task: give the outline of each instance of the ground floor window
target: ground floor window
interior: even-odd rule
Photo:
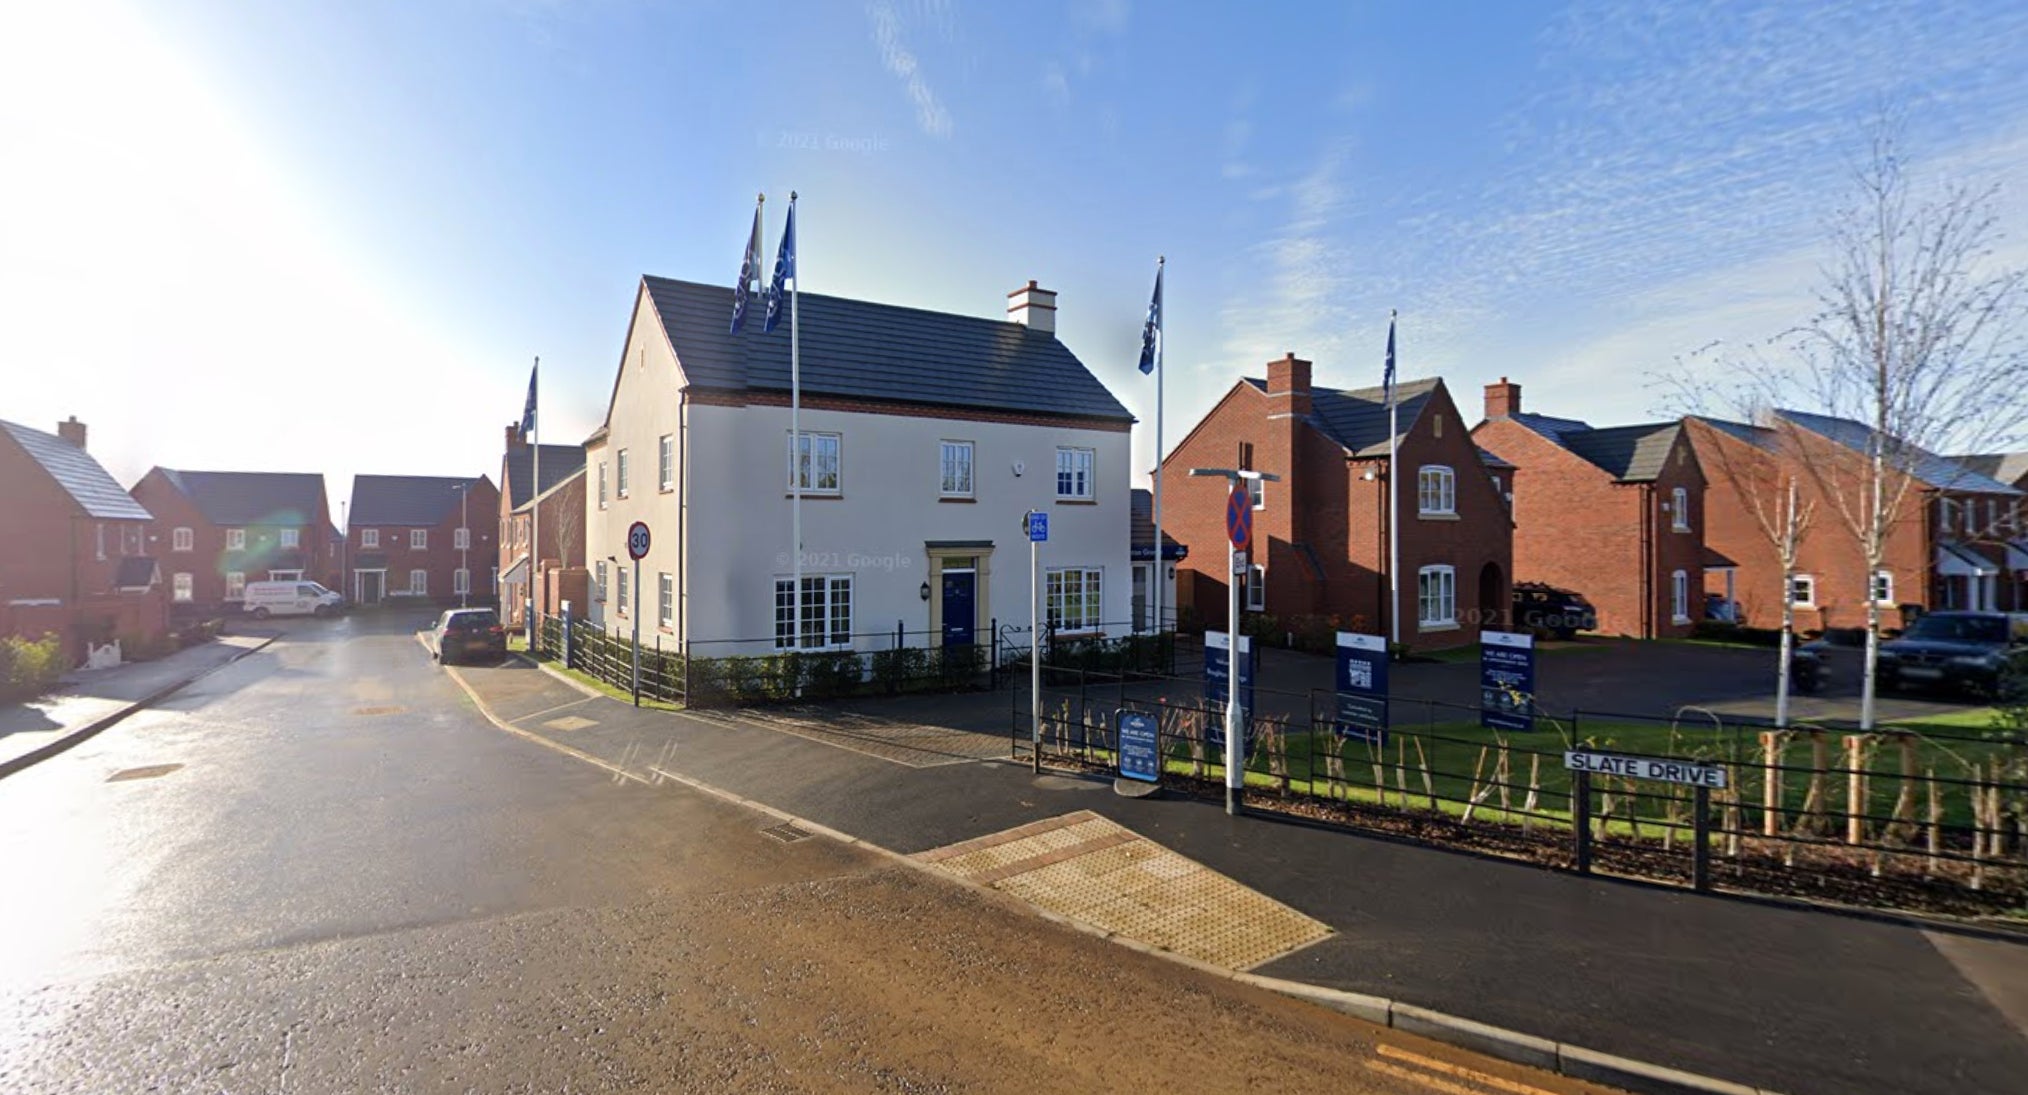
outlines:
[[[774,583],[775,645],[777,649],[847,649],[852,643],[852,580],[850,575],[804,575],[799,626],[796,613],[796,586],[793,578],[777,578]]]
[[[460,568],[453,571],[453,593],[461,595],[469,594],[470,590],[469,570]]]
[[[673,629],[675,597],[673,576],[665,571],[658,575],[658,625],[665,629]]]
[[[1671,595],[1672,622],[1680,624],[1689,622],[1689,592],[1687,572],[1680,570],[1672,572]]]
[[[1085,631],[1098,629],[1102,623],[1102,569],[1078,567],[1050,569],[1047,574],[1047,591],[1046,608],[1048,620],[1053,627],[1062,631]]]
[[[291,570],[270,570],[269,575],[269,581],[301,581],[304,572],[300,569]]]
[[[1813,575],[1803,574],[1794,574],[1790,579],[1791,600],[1795,607],[1810,608],[1815,607],[1815,581]]]
[[[225,574],[226,586],[225,599],[229,601],[236,600],[243,600],[246,580],[243,572],[232,571]]]
[[[193,575],[189,573],[175,573],[172,578],[173,594],[174,601],[181,603],[187,603],[194,600],[194,582]]]
[[[1890,571],[1882,570],[1873,575],[1870,592],[1874,603],[1882,605],[1891,605],[1895,603],[1893,575]]]
[[[1253,564],[1248,567],[1245,590],[1245,603],[1247,611],[1258,612],[1265,612],[1265,566],[1258,564]]]
[[[1421,568],[1418,574],[1418,622],[1423,627],[1456,627],[1455,586],[1454,568],[1447,566],[1429,566]]]
[[[607,601],[607,563],[603,560],[596,562],[593,586],[593,597],[595,601],[602,602]]]
[[[629,581],[627,568],[623,566],[615,566],[617,599],[616,611],[618,615],[627,615],[629,611]]]
[[[424,569],[412,569],[409,576],[409,594],[418,596],[427,595],[428,591],[428,572]]]

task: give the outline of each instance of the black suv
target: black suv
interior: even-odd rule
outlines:
[[[1597,626],[1596,610],[1580,594],[1541,583],[1516,583],[1513,593],[1513,617],[1515,628],[1568,640],[1579,630],[1595,630]]]
[[[1937,611],[1920,616],[1901,637],[1881,645],[1876,669],[1882,686],[1928,686],[1967,691],[1987,697],[1996,694],[2006,673],[2028,672],[2028,615],[1969,611]]]

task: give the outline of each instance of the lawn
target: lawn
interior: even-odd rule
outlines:
[[[545,669],[562,675],[591,688],[610,698],[631,704],[633,697],[631,690],[617,688],[579,670],[565,668],[552,661],[545,660],[538,663]],[[640,706],[645,709],[674,712],[685,710],[683,705],[654,698],[644,692],[640,700]]]

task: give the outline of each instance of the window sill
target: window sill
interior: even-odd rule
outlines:
[[[937,500],[941,503],[973,504],[977,501],[975,497],[969,496],[960,496],[952,495],[950,496],[940,496]]]
[[[799,495],[804,500],[822,499],[827,500],[843,499],[842,491],[804,491]],[[794,491],[786,491],[783,497],[791,499],[799,497]]]
[[[1418,621],[1418,632],[1437,632],[1456,631],[1460,629],[1460,625],[1456,621],[1442,622],[1424,622]]]
[[[1676,615],[1678,616],[1672,616],[1672,625],[1687,625],[1693,622],[1689,616]]]
[[[1062,498],[1060,497],[1055,500],[1056,505],[1075,505],[1094,506],[1098,504],[1097,499],[1087,498]]]
[[[1418,519],[1429,521],[1455,521],[1460,520],[1460,515],[1454,511],[1445,512],[1423,511],[1418,511]]]
[[[1693,531],[1690,527],[1672,526],[1671,529],[1672,533],[1681,534],[1688,534]]]
[[[1104,633],[1102,628],[1093,627],[1078,629],[1057,629],[1049,633],[1056,639],[1083,639],[1103,637]]]

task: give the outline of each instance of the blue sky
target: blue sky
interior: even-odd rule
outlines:
[[[1400,309],[1403,372],[1444,375],[1470,415],[1481,385],[1504,374],[1524,384],[1530,408],[1614,424],[1658,411],[1652,376],[1712,340],[1744,344],[1809,315],[1820,225],[1865,122],[1882,102],[1900,105],[1919,171],[2008,182],[2028,177],[2028,7],[2015,3],[1160,4],[698,3],[506,0],[265,4],[86,0],[0,16],[0,139],[15,152],[0,187],[0,416],[42,427],[75,413],[123,483],[150,466],[325,471],[337,502],[354,472],[495,473],[502,425],[517,415],[531,357],[544,358],[545,441],[579,440],[599,423],[640,274],[731,282],[757,190],[768,193],[771,242],[789,189],[796,189],[807,289],[989,316],[1029,277],[1060,292],[1059,335],[1152,427],[1154,390],[1132,368],[1156,254],[1168,257],[1170,443],[1240,376],[1287,350],[1315,360],[1319,384],[1376,383],[1388,309]],[[2028,199],[2004,193],[2011,255],[2028,229]]]

